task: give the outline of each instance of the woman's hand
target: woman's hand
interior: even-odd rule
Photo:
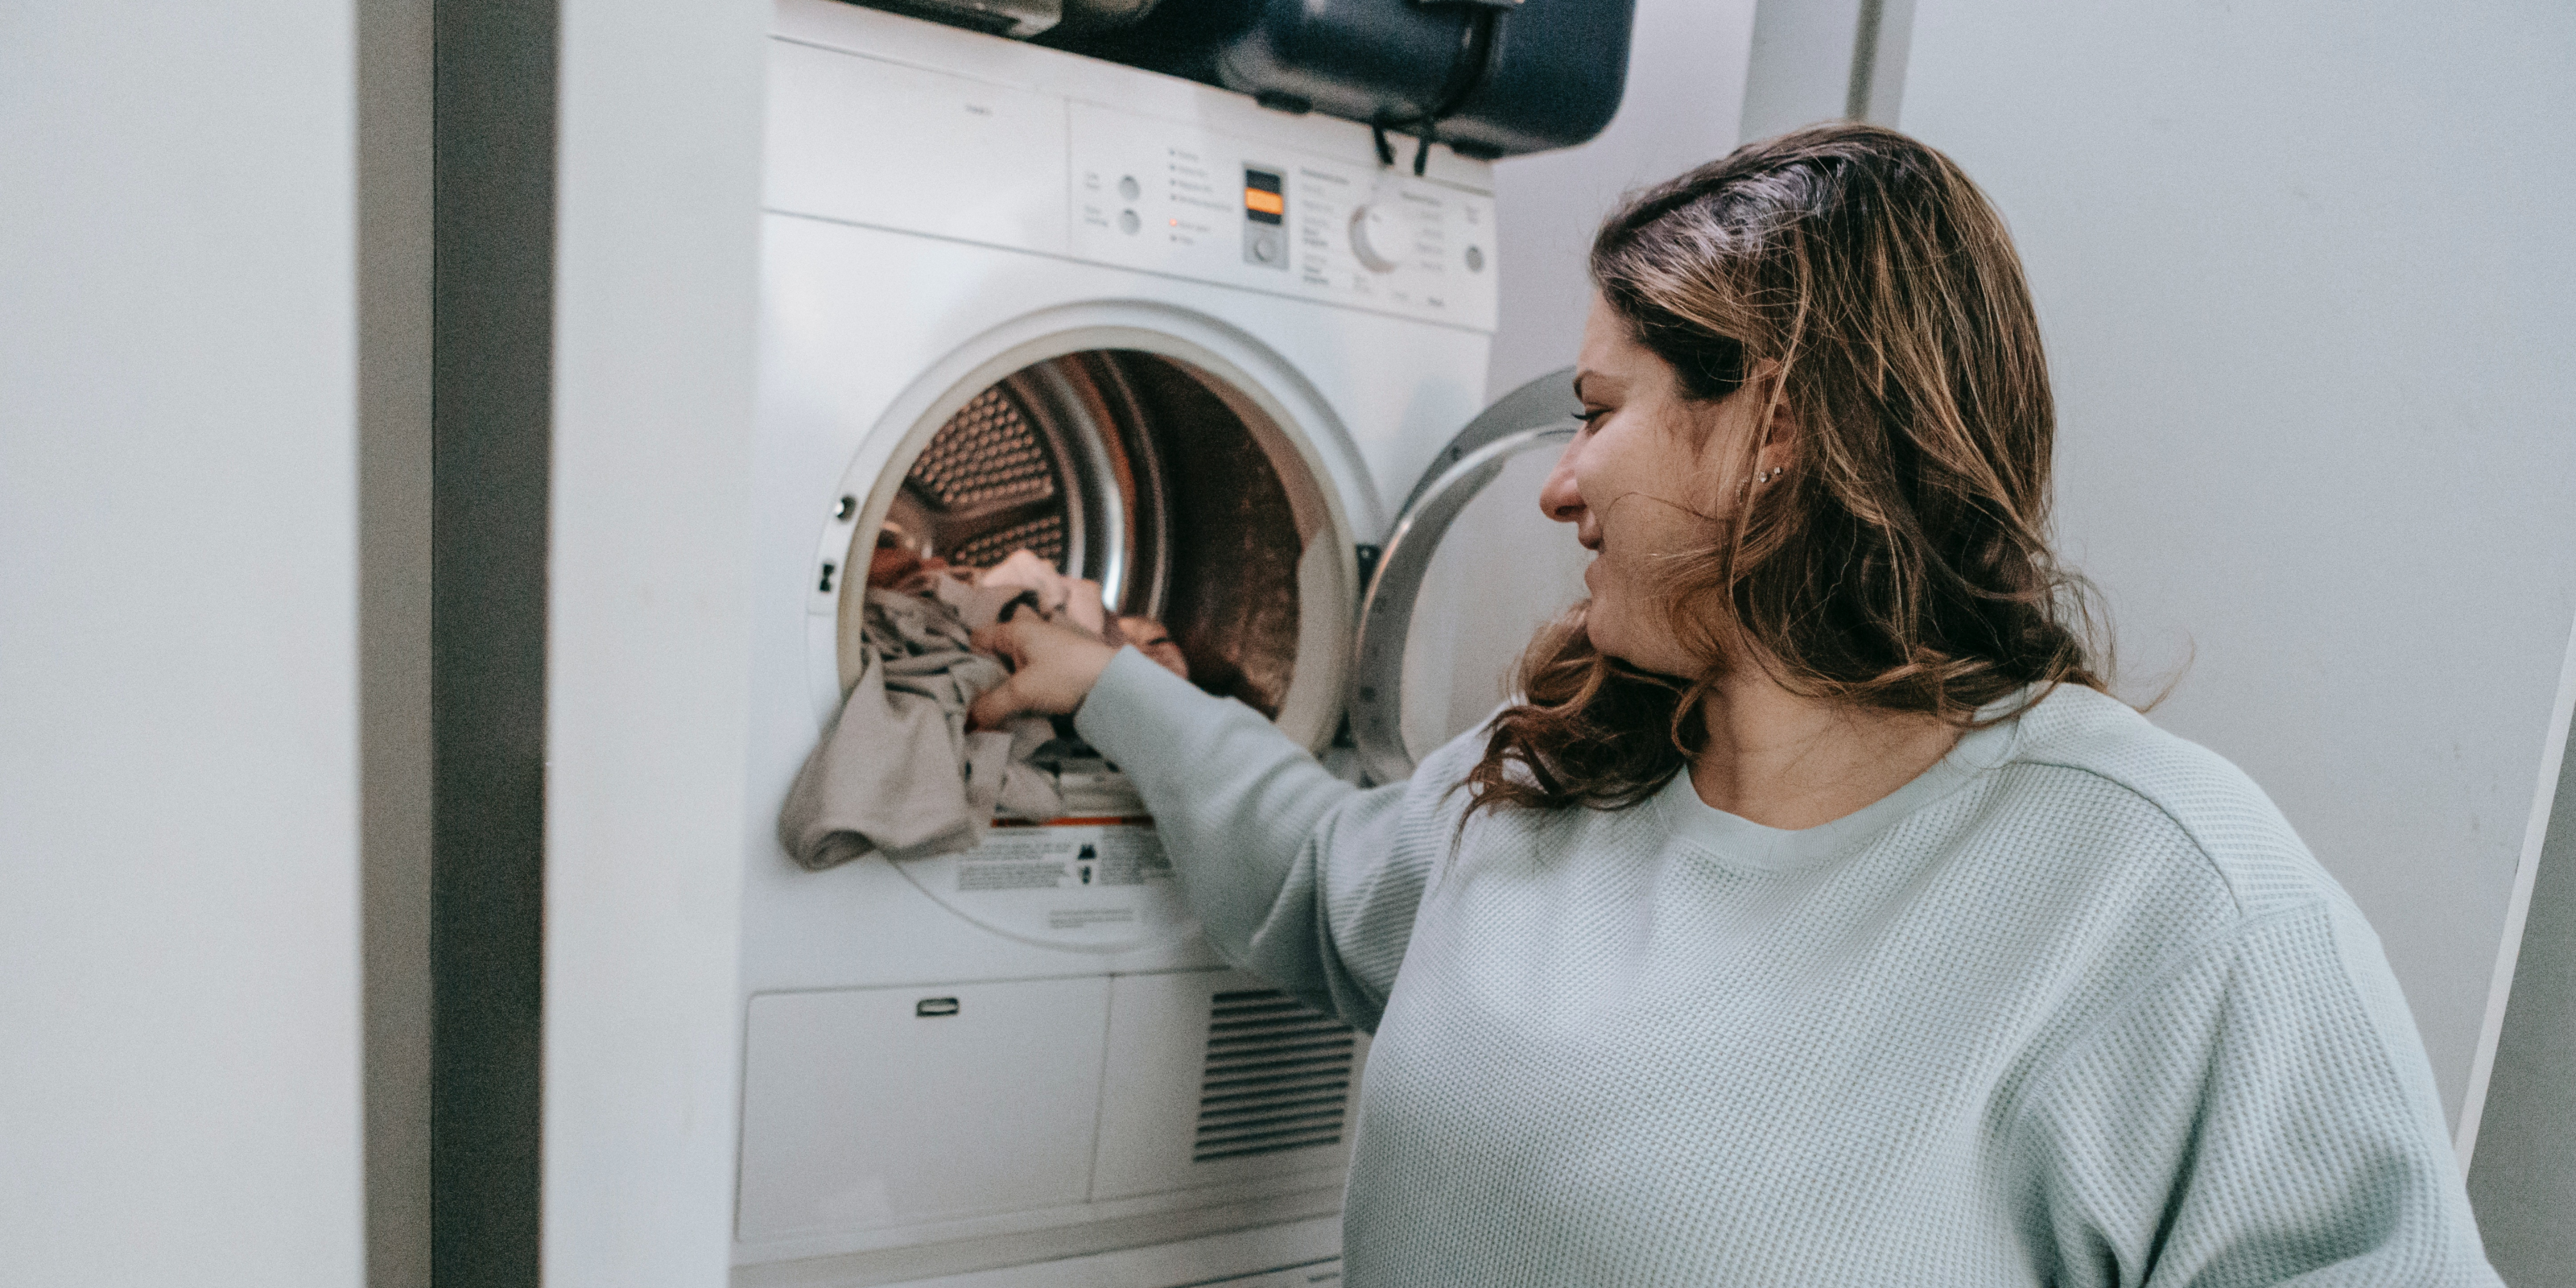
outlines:
[[[1076,711],[1117,651],[1099,637],[1067,623],[1046,620],[1028,612],[974,633],[972,647],[1001,657],[1012,666],[1012,675],[1002,684],[978,696],[969,711],[970,729],[992,729],[1021,714],[1065,715]]]

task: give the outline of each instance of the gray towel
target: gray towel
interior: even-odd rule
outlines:
[[[966,732],[966,713],[974,698],[1007,678],[1001,663],[969,649],[969,632],[957,609],[939,599],[873,588],[866,592],[863,670],[840,712],[801,769],[780,812],[778,835],[783,846],[807,869],[822,870],[874,850],[896,860],[967,851],[978,843],[997,806],[1031,819],[1053,817],[1063,810],[1054,780],[1026,760],[1053,734],[1047,719],[1024,716],[1004,731]]]

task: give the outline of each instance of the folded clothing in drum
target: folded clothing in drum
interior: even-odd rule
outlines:
[[[1623,94],[1634,0],[1163,0],[1119,25],[1080,20],[1069,6],[1066,21],[1037,42],[1253,94],[1269,105],[1293,111],[1315,110],[1450,144],[1461,154],[1486,158],[1571,146],[1591,139],[1608,124]]]

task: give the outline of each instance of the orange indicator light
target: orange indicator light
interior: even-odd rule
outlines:
[[[1246,188],[1244,194],[1245,205],[1247,209],[1273,215],[1284,214],[1284,199],[1282,194],[1253,188]]]

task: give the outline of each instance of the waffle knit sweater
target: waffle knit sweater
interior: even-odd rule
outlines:
[[[2094,691],[2063,688],[2017,720],[1969,734],[1945,760],[1883,800],[1816,829],[1777,831],[1706,806],[1684,776],[1627,810],[1485,811],[1457,832],[1479,734],[1438,750],[1409,781],[1362,792],[1336,779],[1247,707],[1206,696],[1130,649],[1114,660],[1077,716],[1081,733],[1129,773],[1157,817],[1184,887],[1214,942],[1235,962],[1373,1032],[1345,1213],[1345,1275],[1354,1288],[1567,1288],[1578,1285],[2491,1285],[2484,1261],[2419,1039],[2376,937],[2263,794],[2233,766]]]

